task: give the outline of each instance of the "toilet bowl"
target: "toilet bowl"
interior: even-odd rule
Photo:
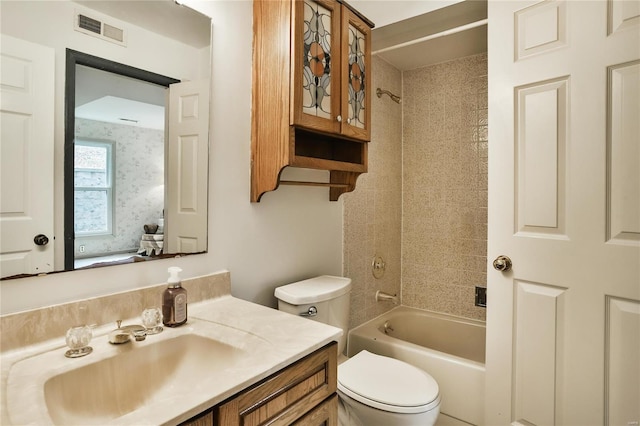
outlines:
[[[341,426],[433,426],[439,414],[440,400],[438,384],[428,373],[403,361],[371,353],[364,350],[350,358],[340,356],[341,361],[338,367],[338,394],[340,401],[339,422]],[[326,275],[285,285],[275,289],[279,310],[342,328],[344,332],[338,343],[338,351],[341,355],[345,349],[349,320],[349,314],[351,279]]]
[[[404,362],[388,357],[377,355],[364,350],[338,366],[338,395],[342,400],[347,412],[351,411],[362,424],[367,426],[410,425],[422,426],[434,424],[439,414],[440,400],[438,385],[432,377],[422,370]]]

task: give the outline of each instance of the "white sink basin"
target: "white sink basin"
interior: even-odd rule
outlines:
[[[241,349],[192,333],[141,347],[137,347],[135,342],[127,345],[128,350],[117,355],[55,376],[46,381],[44,388],[45,399],[51,418],[55,424],[103,424],[107,421],[118,418],[146,405],[164,401],[170,403],[172,396],[183,394],[190,391],[196,382],[215,380],[216,373],[230,367],[245,355]]]
[[[64,358],[65,348],[59,348],[27,358],[13,365],[8,376],[7,408],[12,424],[104,425],[109,424],[172,424],[177,416],[198,405],[207,405],[212,397],[240,377],[248,376],[254,366],[256,353],[268,353],[269,343],[253,334],[230,327],[200,321],[196,326],[168,329],[157,335],[148,336],[145,341],[114,345],[107,342],[107,337],[103,335],[92,340],[93,352],[85,357],[73,359]]]

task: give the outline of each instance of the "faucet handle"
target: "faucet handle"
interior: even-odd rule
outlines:
[[[85,356],[92,352],[92,348],[89,344],[92,338],[92,333],[91,328],[85,325],[86,326],[78,326],[68,329],[65,336],[65,341],[70,349],[64,353],[67,358],[75,358]]]
[[[116,321],[117,325],[117,329],[120,329],[121,328],[122,320],[118,320]]]

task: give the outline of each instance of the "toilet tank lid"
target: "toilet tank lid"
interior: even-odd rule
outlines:
[[[275,288],[275,297],[282,301],[295,305],[299,305],[319,302],[335,298],[350,292],[351,283],[351,279],[343,277],[323,275]]]

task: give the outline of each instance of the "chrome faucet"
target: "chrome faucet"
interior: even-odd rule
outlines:
[[[135,325],[121,326],[122,320],[118,320],[117,323],[117,329],[116,329],[109,333],[109,342],[113,344],[122,344],[131,341],[131,336],[137,341],[141,341],[145,340],[147,333],[147,328],[141,325]]]
[[[395,294],[393,295],[377,290],[379,291],[376,291],[375,299],[377,302],[384,301],[390,301],[397,306],[398,302],[398,298]]]

